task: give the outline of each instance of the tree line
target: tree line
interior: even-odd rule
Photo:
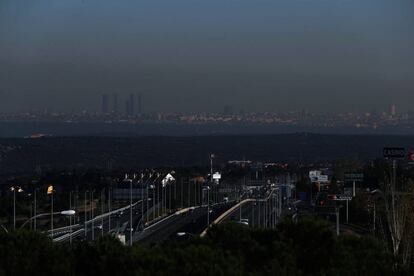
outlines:
[[[328,223],[317,220],[304,219],[296,223],[289,221],[283,222],[275,229],[251,229],[232,223],[212,227],[205,238],[196,238],[172,241],[146,246],[136,244],[132,247],[125,246],[113,237],[107,236],[92,243],[84,242],[77,242],[71,245],[54,243],[43,234],[29,231],[20,231],[0,234],[0,275],[27,275],[31,274],[46,275],[204,275],[383,275],[410,274],[401,267],[394,265],[394,257],[381,242],[370,237],[344,236],[337,237]]]

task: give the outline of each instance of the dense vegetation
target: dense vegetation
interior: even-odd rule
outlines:
[[[252,160],[270,161],[313,162],[344,158],[366,160],[382,157],[382,147],[393,145],[403,146],[409,149],[414,147],[412,136],[385,136],[351,135],[290,134],[281,134],[279,135],[220,136],[166,137],[162,136],[148,137],[58,137],[39,139],[0,139],[0,174],[19,174],[27,172],[31,173],[34,169],[94,167],[121,167],[125,168],[140,167],[181,166],[208,166],[209,162],[208,158],[211,153],[217,153],[218,162],[246,158]]]
[[[196,238],[185,241],[175,241],[149,247],[140,246],[126,247],[111,237],[106,237],[94,243],[77,243],[72,246],[55,244],[42,234],[31,232],[0,233],[0,275],[26,275],[34,273],[38,275],[200,275],[389,275],[398,273],[393,266],[393,258],[378,241],[366,237],[344,236],[336,237],[328,224],[320,221],[303,220],[297,223],[286,222],[279,225],[276,230],[253,230],[232,224],[212,228],[205,239]]]

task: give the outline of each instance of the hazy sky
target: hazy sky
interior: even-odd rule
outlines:
[[[306,108],[312,110],[383,110],[394,101],[400,109],[414,109],[414,0],[138,0],[0,0],[0,112],[34,108],[53,107],[58,110],[100,109],[101,93],[119,93],[119,105],[123,108],[122,95],[142,92],[145,110],[192,111],[222,110],[226,104],[249,111],[274,111]]]

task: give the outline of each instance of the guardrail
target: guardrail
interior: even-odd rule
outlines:
[[[67,231],[72,231],[73,228],[79,227],[91,224],[93,222],[97,221],[101,219],[120,212],[131,208],[131,206],[133,207],[140,203],[143,200],[141,200],[132,204],[107,213],[99,215],[94,218],[90,220],[85,222],[83,225],[77,224],[75,225],[58,228],[53,230],[53,234],[51,230],[47,230],[48,235],[53,237],[57,234],[56,232],[60,233],[64,233],[65,229]],[[68,238],[76,232],[74,232],[61,236],[64,238]],[[58,239],[57,237],[54,241]],[[82,230],[84,230],[83,227]]]
[[[241,206],[246,203],[251,202],[257,200],[255,199],[245,199],[234,206],[222,214],[215,220],[210,224],[213,225],[218,224],[220,223],[232,213],[236,210]],[[207,227],[200,235],[200,237],[204,237],[207,233],[208,228]]]

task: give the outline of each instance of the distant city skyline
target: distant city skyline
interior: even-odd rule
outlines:
[[[80,0],[42,1],[4,0],[0,3],[0,112],[26,111],[31,109],[80,110],[102,110],[100,96],[107,93],[109,102],[114,93],[118,93],[117,108],[124,111],[127,97],[142,93],[146,111],[181,111],[186,112],[209,111],[221,112],[226,105],[247,111],[283,111],[307,109],[311,111],[325,111],[330,112],[388,110],[391,103],[397,104],[399,111],[412,110],[414,99],[414,37],[412,33],[414,26],[414,2],[410,0],[289,1],[249,0],[204,1],[182,0],[144,0],[140,1]]]

